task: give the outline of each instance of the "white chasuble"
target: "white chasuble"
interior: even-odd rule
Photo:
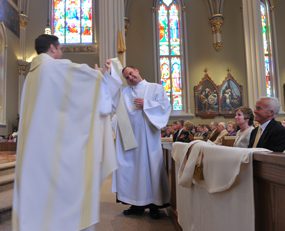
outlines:
[[[113,179],[113,191],[117,193],[117,198],[121,201],[129,204],[141,206],[151,204],[162,205],[169,202],[169,192],[168,188],[165,168],[163,162],[163,157],[161,143],[161,136],[160,129],[166,126],[171,110],[171,106],[162,86],[158,84],[148,82],[144,80],[135,86],[129,86],[123,89],[122,94],[137,143],[138,147],[125,151],[124,150],[119,131],[117,134],[116,141],[116,145],[118,164],[118,169],[115,171]],[[134,98],[144,98],[144,105],[142,110],[136,108],[133,102]]]
[[[56,60],[45,54],[41,54],[32,61],[31,68],[24,84],[20,113],[20,119],[13,207],[13,231],[79,231],[99,222],[99,200],[101,183],[107,175],[111,173],[116,167],[116,158],[112,135],[110,116],[112,109],[113,99],[121,84],[109,86],[111,76],[103,77],[101,73],[83,64],[76,64],[66,60]]]

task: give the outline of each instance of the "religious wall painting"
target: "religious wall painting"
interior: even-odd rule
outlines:
[[[15,5],[17,1],[9,1],[5,0],[5,1],[0,0],[0,22],[4,22],[5,26],[11,30],[15,35],[19,37],[20,30],[19,19],[19,13],[16,6]]]
[[[198,85],[194,87],[195,101],[195,112],[196,116],[199,116],[203,118],[212,118],[218,115],[219,113],[219,98],[218,87],[208,75],[206,70],[205,69],[205,74],[202,80],[200,81]]]
[[[228,75],[219,87],[219,114],[224,116],[227,117],[232,117],[235,115],[235,111],[238,107],[242,106],[242,86],[238,84],[229,71],[228,70]]]
[[[18,0],[8,0],[8,1],[13,7],[17,9],[18,5]]]

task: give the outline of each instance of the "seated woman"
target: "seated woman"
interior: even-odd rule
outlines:
[[[192,130],[194,126],[194,124],[190,121],[188,120],[184,122],[184,125],[182,130],[178,137],[177,136],[176,141],[181,142],[192,142],[190,141],[194,140],[194,136],[191,131],[192,131]]]
[[[235,136],[237,131],[236,130],[236,123],[232,121],[228,121],[230,122],[227,122],[227,126],[226,130],[228,131],[228,136]]]
[[[226,131],[226,126],[225,122],[220,122],[217,127],[217,130],[219,133],[217,137],[214,141],[214,143],[218,145],[222,145],[222,141],[225,135],[226,137],[228,134],[227,129]]]
[[[236,147],[241,147],[246,148],[248,147],[251,131],[254,129],[253,124],[254,119],[254,115],[251,109],[247,107],[240,107],[235,110],[236,115],[235,118],[236,123],[239,127],[240,128],[236,135],[236,138],[233,146]]]

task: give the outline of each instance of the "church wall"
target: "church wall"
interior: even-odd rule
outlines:
[[[187,79],[188,90],[190,91],[190,112],[195,113],[194,102],[194,88],[204,76],[204,69],[207,68],[210,76],[216,84],[221,84],[227,75],[227,69],[229,68],[232,74],[239,84],[243,85],[243,96],[245,104],[247,104],[247,89],[244,41],[242,19],[241,0],[229,0],[224,2],[224,24],[222,28],[222,35],[224,43],[223,49],[219,52],[215,51],[212,45],[212,34],[208,19],[209,18],[207,6],[204,1],[185,1],[186,20],[187,56],[188,63],[186,63],[188,72]],[[153,28],[152,1],[137,1],[131,5],[129,15],[130,25],[128,29],[126,40],[127,44],[127,64],[136,66],[141,70],[142,74],[147,80],[155,82],[154,52],[153,37]],[[201,118],[194,117],[192,120],[198,123],[202,122]],[[217,117],[213,120],[221,121],[226,119],[223,117]],[[202,120],[208,124],[212,119],[207,120]]]
[[[188,65],[189,73],[188,80],[190,84],[191,112],[195,112],[194,105],[194,91],[193,87],[198,84],[204,75],[203,70],[207,67],[208,74],[218,86],[221,84],[227,75],[227,69],[229,68],[233,77],[243,86],[243,93],[244,104],[247,105],[247,90],[245,57],[242,20],[241,8],[241,1],[231,0],[224,2],[224,24],[222,27],[222,38],[225,46],[218,52],[212,47],[212,34],[208,19],[208,13],[206,4],[201,1],[195,1],[187,2],[186,6],[186,10],[188,14],[187,20],[188,34],[188,53],[189,60]],[[217,116],[216,120],[224,120],[224,118],[218,118]]]
[[[130,22],[126,37],[127,50],[126,53],[126,64],[137,67],[140,71],[142,76],[148,81],[155,82],[155,67],[154,52],[153,21],[152,8],[153,4],[152,1],[138,0],[134,0],[129,10],[129,18]]]
[[[47,23],[47,1],[41,0],[31,0],[29,4],[28,22],[26,30],[26,42],[25,40],[26,48],[26,57],[30,62],[32,57],[36,55],[36,53],[34,49],[34,41],[37,36],[43,33],[44,33],[44,29]]]
[[[6,136],[12,131],[13,127],[13,126],[17,125],[18,103],[18,75],[17,60],[19,53],[19,38],[7,28],[6,27],[7,35],[7,66],[6,89],[6,126],[0,126],[0,135],[2,135]]]

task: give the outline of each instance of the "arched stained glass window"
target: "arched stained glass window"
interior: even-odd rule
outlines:
[[[184,63],[182,53],[183,55],[182,39],[181,6],[181,2],[177,0],[159,0],[156,8],[157,22],[158,45],[160,77],[161,84],[162,84],[167,94],[172,105],[172,109],[175,111],[180,111],[184,110],[183,103],[183,95],[182,80],[184,71],[183,64]]]
[[[261,0],[260,3],[261,20],[262,26],[262,34],[263,44],[264,58],[265,74],[266,80],[265,78],[266,84],[266,95],[269,96],[274,96],[273,81],[274,83],[274,67],[272,51],[271,27],[270,22],[270,11],[268,2],[265,0]]]
[[[94,34],[94,9],[93,5],[92,0],[52,0],[52,30],[53,34],[59,37],[60,43],[65,44],[89,44],[94,43],[95,39]]]

